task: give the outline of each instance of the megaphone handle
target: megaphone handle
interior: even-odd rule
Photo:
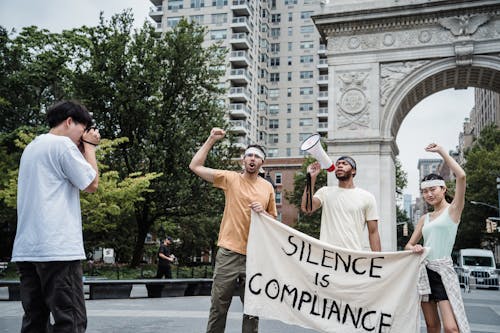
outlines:
[[[308,171],[307,173],[306,180],[306,210],[308,211],[312,210],[312,196],[311,179],[311,175]]]

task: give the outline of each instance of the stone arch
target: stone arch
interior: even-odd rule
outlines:
[[[495,91],[500,93],[500,59],[496,56],[476,56],[471,66],[465,66],[457,67],[455,58],[448,58],[430,62],[416,70],[398,83],[398,87],[391,93],[383,110],[381,110],[382,115],[381,122],[381,131],[384,136],[395,138],[404,119],[415,105],[425,98],[439,91],[451,88],[463,88],[472,87],[483,88]]]

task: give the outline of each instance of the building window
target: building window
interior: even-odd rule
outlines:
[[[276,53],[280,52],[280,43],[271,43],[270,46],[270,51],[274,53]]]
[[[286,143],[291,143],[291,133],[286,133]]]
[[[280,35],[280,28],[271,28],[270,33],[271,33],[271,37],[279,37]]]
[[[280,173],[276,172],[275,175],[275,184],[277,185],[281,185],[282,183],[282,173]]]
[[[279,105],[277,104],[271,104],[273,105],[269,105],[269,114],[274,115],[278,114],[279,112]]]
[[[227,31],[225,30],[211,30],[210,32],[211,40],[217,40],[226,39],[227,37]]]
[[[174,28],[180,21],[182,17],[169,17],[171,18],[167,18],[167,27],[172,28]]]
[[[289,119],[288,117],[287,122],[287,128],[291,128],[292,126],[292,119]]]
[[[279,89],[269,89],[269,95],[268,93],[269,98],[275,98],[279,97]]]
[[[277,23],[281,22],[281,14],[271,14],[271,22],[273,23]]]
[[[277,144],[279,140],[278,138],[278,134],[269,134],[269,143],[273,144]]]
[[[299,142],[302,142],[312,134],[310,133],[299,133]]]
[[[170,0],[168,3],[168,7],[166,7],[170,10],[174,9],[183,9],[183,0]]]
[[[312,41],[301,41],[300,45],[300,49],[310,49],[314,48],[314,42]]]
[[[300,118],[299,121],[299,126],[312,126],[313,124],[313,119],[311,118]]]
[[[312,25],[308,25],[306,26],[301,26],[300,28],[300,32],[303,34],[313,33],[314,31],[314,26]]]
[[[312,95],[313,93],[313,87],[301,87],[300,90],[300,95]]]
[[[294,13],[290,12],[288,14],[288,21],[291,22],[293,21],[293,14]]]
[[[191,22],[195,23],[199,25],[203,25],[204,23],[204,15],[192,15],[194,16],[190,16],[190,18]]]
[[[270,157],[277,157],[278,155],[278,148],[271,148],[267,150],[267,156]]]
[[[288,72],[287,74],[288,78],[288,81],[292,81],[292,72]]]
[[[271,67],[275,67],[280,66],[280,58],[278,57],[273,57],[275,58],[270,58],[270,65]]]
[[[228,0],[213,0],[212,2],[212,6],[220,7],[225,6],[229,5],[228,4]]]
[[[293,34],[293,27],[288,27],[288,36],[292,36]]]
[[[270,73],[270,82],[279,82],[280,80],[280,73]]]
[[[269,128],[272,129],[278,129],[279,127],[279,119],[270,119],[269,122]]]
[[[304,64],[308,63],[312,63],[314,60],[313,56],[311,55],[305,55],[300,57],[300,63],[304,63]]]
[[[313,77],[313,71],[301,71],[300,74],[300,78],[303,79],[312,79]]]
[[[227,14],[225,13],[221,13],[219,14],[212,14],[211,19],[211,23],[214,24],[218,24],[218,25],[222,24],[227,23]]]
[[[203,8],[204,6],[204,0],[191,0],[191,8]]]
[[[300,106],[300,111],[306,112],[307,111],[312,111],[313,109],[313,104],[311,103],[301,103]]]
[[[298,2],[298,0],[285,0],[284,3],[286,5],[296,5]]]
[[[287,113],[291,113],[292,111],[292,104],[287,104]]]
[[[313,13],[313,11],[305,11],[301,12],[301,19],[309,19]]]
[[[288,51],[292,51],[292,47],[293,43],[292,42],[288,42]]]
[[[291,156],[291,148],[286,148],[286,156],[289,157]]]
[[[292,97],[292,88],[287,88],[287,97]]]
[[[277,205],[281,205],[282,203],[282,193],[280,192],[276,192],[275,199],[276,199],[276,203]]]
[[[292,56],[288,56],[287,60],[288,64],[288,66],[291,66],[292,64]]]

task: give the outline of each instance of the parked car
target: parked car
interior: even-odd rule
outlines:
[[[492,251],[481,249],[463,249],[459,251],[457,261],[458,265],[457,272],[459,278],[460,284],[465,286],[466,288],[471,287],[479,287],[499,289],[498,271],[496,268],[495,259]]]

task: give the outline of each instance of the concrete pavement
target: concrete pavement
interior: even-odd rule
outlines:
[[[154,333],[163,331],[185,333],[204,332],[206,325],[210,301],[208,296],[157,298],[151,299],[145,298],[146,292],[144,286],[134,286],[130,299],[120,300],[87,300],[88,324],[87,332],[104,333],[112,333],[116,332],[125,333]],[[472,290],[472,292],[463,294],[467,313],[473,333],[495,333],[500,332],[500,291],[484,290]],[[0,301],[0,333],[7,332],[19,332],[22,314],[21,302]],[[261,319],[259,333],[310,333],[315,331],[291,325],[287,325],[277,321]],[[242,306],[239,298],[234,297],[228,317],[226,333],[241,333],[241,326]],[[7,299],[6,288],[0,288],[0,299]],[[421,332],[426,332],[424,327]]]

